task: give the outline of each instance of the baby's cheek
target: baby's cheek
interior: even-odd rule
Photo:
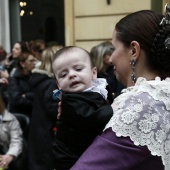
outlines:
[[[62,80],[60,83],[60,88],[65,91],[67,90],[68,86],[68,81]]]

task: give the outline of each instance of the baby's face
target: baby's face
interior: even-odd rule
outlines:
[[[88,88],[92,86],[92,80],[96,78],[97,77],[97,73],[96,68],[91,68],[91,65],[89,56],[87,54],[80,52],[82,51],[72,50],[74,51],[64,53],[57,58],[56,59],[53,63],[53,70],[57,80],[59,88],[67,92],[81,92]]]

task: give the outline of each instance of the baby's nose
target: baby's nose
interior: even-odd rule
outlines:
[[[76,77],[76,75],[75,71],[70,71],[69,73],[69,77],[72,78]]]

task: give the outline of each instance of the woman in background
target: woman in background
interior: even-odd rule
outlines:
[[[28,144],[29,150],[29,170],[53,170],[54,168],[54,163],[52,157],[52,146],[54,138],[54,135],[53,128],[55,125],[57,118],[57,114],[58,104],[56,100],[53,100],[52,96],[53,94],[53,90],[57,89],[58,88],[54,76],[52,69],[52,63],[55,52],[59,49],[58,45],[57,47],[49,47],[43,51],[42,55],[41,64],[39,68],[36,68],[32,70],[32,75],[30,79],[30,84],[33,90],[34,94],[34,104],[31,120],[31,122],[29,134],[29,140]]]
[[[9,92],[9,111],[12,113],[19,113],[27,115],[30,119],[31,116],[33,103],[33,94],[32,89],[29,83],[29,81],[31,74],[32,69],[35,67],[35,63],[36,61],[32,53],[28,52],[24,52],[20,55],[18,63],[17,68],[13,76],[14,77],[9,77],[8,94]]]
[[[0,42],[0,65],[4,66],[5,61],[7,53],[5,49],[4,48]]]
[[[42,53],[44,49],[45,51],[46,45],[46,44],[44,40],[40,39],[35,39],[37,40],[33,40],[29,42],[29,48],[32,53],[35,57],[37,61],[36,64],[35,68],[36,66],[36,68],[40,66],[41,65],[42,57]]]
[[[12,49],[12,53],[6,56],[5,67],[7,70],[10,76],[14,76],[13,75],[17,66],[19,60],[19,56],[20,56],[22,52],[27,52],[28,50],[28,46],[27,42],[16,42],[13,47]]]
[[[95,65],[97,69],[97,77],[100,78],[105,78],[108,84],[107,88],[108,92],[108,100],[110,104],[113,102],[114,98],[118,96],[121,92],[121,91],[124,87],[122,84],[117,81],[116,77],[113,72],[113,67],[114,67],[112,63],[110,62],[110,58],[113,51],[112,48],[112,43],[109,41],[105,41],[93,47],[90,52],[92,60]]]

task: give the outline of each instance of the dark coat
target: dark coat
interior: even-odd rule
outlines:
[[[113,113],[111,106],[107,104],[105,100],[99,93],[93,92],[86,92],[82,93],[63,93],[62,98],[62,112],[61,117],[57,123],[56,145],[54,147],[54,151],[55,155],[56,163],[55,169],[60,170],[69,170],[74,164],[80,156],[85,150],[92,142],[97,135],[101,133],[106,124],[110,119]]]
[[[54,137],[53,136],[53,129],[55,122],[56,124],[57,117],[58,105],[57,101],[54,101],[52,97],[53,91],[54,90],[58,88],[55,80],[53,76],[52,78],[50,74],[42,70],[36,69],[34,69],[32,75],[30,79],[30,83],[33,89],[34,93],[34,105],[32,114],[30,127],[28,144],[29,150],[29,169],[32,170],[53,170],[53,165],[51,153],[52,151],[52,145]]]
[[[17,68],[14,74],[12,78],[11,76],[9,79],[8,91],[9,97],[9,111],[12,113],[19,113],[27,115],[30,117],[32,112],[33,100],[33,94],[32,89],[29,83],[29,81],[31,74],[29,75],[23,75]],[[25,97],[22,96],[24,93]]]

